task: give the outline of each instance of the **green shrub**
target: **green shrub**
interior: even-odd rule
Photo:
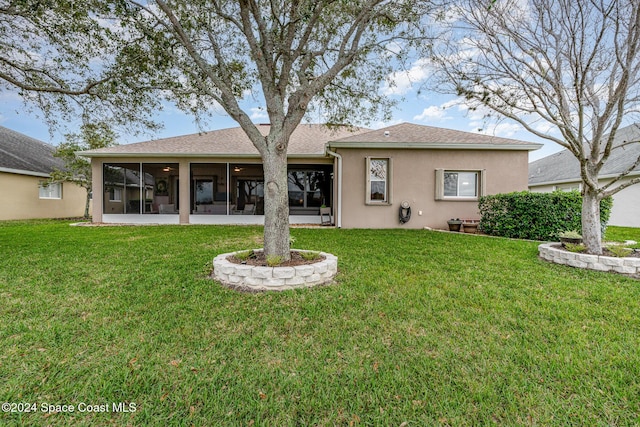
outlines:
[[[564,247],[567,251],[577,253],[581,253],[586,251],[586,247],[585,245],[581,243],[577,244],[570,243],[566,243],[565,245],[564,243]]]
[[[582,239],[582,236],[578,231],[574,230],[569,230],[567,231],[559,232],[558,237],[562,238],[573,239]]]
[[[250,258],[254,258],[255,256],[253,250],[244,250],[246,251],[241,251],[234,254],[234,257],[238,259],[238,260],[245,261]]]
[[[275,267],[280,265],[283,261],[283,257],[278,255],[268,255],[266,259],[267,266],[271,267]]]
[[[607,248],[610,252],[612,254],[617,257],[626,257],[631,255],[633,251],[633,249],[622,245],[609,245],[611,246],[607,246]]]
[[[299,252],[300,256],[305,260],[307,261],[311,261],[316,260],[320,258],[320,253],[315,251],[309,251],[305,252]]]
[[[486,196],[480,197],[479,206],[481,218],[480,226],[483,232],[492,235],[514,238],[537,240],[556,240],[560,232],[568,230],[581,230],[582,197],[578,191],[568,192],[536,193],[525,191]],[[611,197],[602,201],[600,206],[603,231],[608,221],[612,204]]]

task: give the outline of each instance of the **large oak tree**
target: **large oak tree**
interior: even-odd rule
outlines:
[[[27,102],[39,106],[52,123],[59,117],[70,118],[79,113],[86,120],[150,124],[149,116],[164,101],[171,101],[200,120],[221,109],[238,123],[259,151],[264,165],[265,191],[265,253],[289,259],[289,235],[287,181],[287,152],[290,135],[312,109],[327,122],[343,124],[388,115],[390,102],[379,95],[380,84],[409,51],[411,43],[422,37],[421,19],[431,1],[393,0],[100,0],[43,2],[38,0],[0,0],[0,89],[18,89]],[[264,137],[251,121],[248,99],[265,108],[271,124],[269,134]]]
[[[265,187],[265,253],[289,260],[289,219],[287,173],[287,152],[290,135],[313,107],[327,122],[346,123],[351,119],[372,117],[390,105],[379,94],[380,85],[398,59],[396,54],[407,52],[407,44],[419,35],[418,19],[427,2],[376,0],[167,0],[143,1],[127,0],[128,11],[121,19],[132,36],[140,39],[132,54],[146,59],[130,63],[141,85],[155,87],[185,110],[200,116],[221,108],[239,124],[258,150],[263,160]],[[251,119],[243,100],[254,98],[266,109],[271,125],[268,135],[263,136]]]
[[[640,181],[638,178],[622,182],[625,176],[640,164],[640,159],[635,159],[626,171],[604,185],[597,177],[614,149],[624,149],[625,145],[639,142],[630,140],[616,148],[613,143],[619,127],[631,121],[640,104],[640,2],[633,0],[496,0],[485,2],[459,0],[454,8],[447,8],[448,23],[435,57],[440,76],[439,87],[461,96],[473,106],[482,106],[519,123],[531,133],[554,142],[569,150],[580,162],[583,195],[582,230],[584,241],[590,253],[601,254],[600,200]]]

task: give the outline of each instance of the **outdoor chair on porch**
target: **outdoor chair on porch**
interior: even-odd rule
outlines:
[[[331,207],[321,207],[320,210],[321,221],[321,225],[325,226],[329,226],[332,225],[331,211]]]

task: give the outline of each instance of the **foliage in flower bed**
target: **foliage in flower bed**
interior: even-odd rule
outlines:
[[[481,230],[489,235],[536,240],[555,240],[561,232],[568,230],[581,230],[581,220],[582,198],[579,192],[575,191],[569,192],[536,193],[526,191],[486,196],[480,198],[479,207],[481,218]],[[601,223],[604,230],[608,221],[612,204],[612,198],[606,198],[601,203]]]

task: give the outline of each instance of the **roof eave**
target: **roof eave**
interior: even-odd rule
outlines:
[[[540,149],[543,145],[538,143],[520,144],[497,144],[475,143],[430,143],[408,142],[344,142],[334,141],[327,144],[328,148],[359,148],[382,149],[429,149],[442,150],[446,149],[453,150],[505,150],[532,151]]]
[[[50,174],[39,172],[31,171],[16,169],[1,167],[0,168],[0,172],[10,173],[15,174],[32,176],[37,177],[50,178]]]
[[[529,183],[528,186],[531,187],[543,186],[581,182],[581,177],[572,177],[574,178],[569,178],[550,181]],[[607,175],[599,176],[598,178],[599,180],[614,179],[619,175],[613,174],[609,174]],[[640,176],[640,171],[633,171],[624,177],[631,177]]]
[[[95,152],[85,151],[77,153],[80,155],[92,158],[235,158],[258,159],[262,158],[259,154],[241,153],[166,153],[115,153]],[[295,153],[288,153],[287,158],[306,158],[313,159],[326,157],[324,153],[301,154]]]

